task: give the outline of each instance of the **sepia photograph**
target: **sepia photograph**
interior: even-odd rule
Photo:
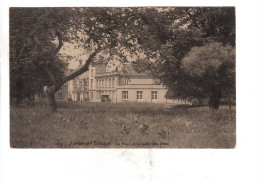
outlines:
[[[84,182],[88,181],[127,182],[165,182],[169,181],[184,182],[260,182],[260,111],[260,40],[260,0],[232,0],[226,1],[206,0],[163,0],[159,1],[127,0],[123,1],[47,0],[43,1],[23,0],[2,0],[0,4],[0,159],[0,182]]]
[[[236,7],[228,7],[56,7],[9,7],[9,57],[10,93],[10,148],[159,148],[180,148],[193,149],[197,148],[236,149],[236,25],[235,21]]]

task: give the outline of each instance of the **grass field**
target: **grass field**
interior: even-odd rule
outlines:
[[[122,103],[118,104],[108,103],[71,102],[58,104],[59,108],[57,113],[50,113],[42,103],[32,103],[21,108],[10,107],[10,139],[11,147],[16,148],[234,148],[236,143],[236,128],[235,107],[231,111],[225,106],[221,106],[219,110],[211,110],[206,107],[193,107],[185,105],[176,106],[167,104],[129,103]]]

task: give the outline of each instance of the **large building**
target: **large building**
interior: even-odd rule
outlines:
[[[164,103],[168,101],[165,97],[167,89],[164,85],[162,85],[158,79],[154,79],[151,75],[138,73],[132,69],[130,65],[128,65],[122,70],[117,70],[109,72],[106,71],[106,64],[99,64],[95,65],[90,65],[88,74],[89,84],[89,100],[92,102],[100,102],[104,98],[108,99],[113,102],[141,102],[160,103]]]
[[[167,100],[165,97],[167,89],[158,79],[154,79],[151,75],[147,74],[141,74],[136,72],[129,64],[122,67],[109,72],[106,64],[91,64],[88,71],[73,79],[66,83],[55,93],[55,97],[57,101],[84,101],[97,102],[108,101],[116,103],[119,102],[140,102],[159,103],[163,103],[172,102],[172,100]],[[35,95],[35,100],[44,99],[44,93]],[[68,70],[68,74],[72,73],[77,70]],[[83,66],[80,61],[78,69]]]

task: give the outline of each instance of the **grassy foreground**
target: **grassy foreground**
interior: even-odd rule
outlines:
[[[71,102],[67,103],[59,103],[59,108],[57,113],[50,113],[42,103],[34,103],[30,106],[27,105],[21,108],[10,108],[10,143],[12,148],[234,148],[236,141],[236,126],[235,109],[230,111],[226,106],[222,106],[219,110],[211,110],[206,107],[174,106],[169,104],[128,103],[112,104],[114,103],[82,103]]]

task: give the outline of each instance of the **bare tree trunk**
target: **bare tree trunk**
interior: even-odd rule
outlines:
[[[52,112],[56,112],[57,110],[57,105],[55,99],[55,95],[54,97],[55,91],[54,86],[50,87],[45,86],[44,89],[43,89],[47,99],[47,103],[49,108]]]
[[[47,100],[47,103],[50,110],[54,112],[57,110],[57,104],[56,103],[54,94],[50,94],[46,96]]]
[[[214,109],[218,109],[220,104],[221,93],[221,89],[220,87],[216,87],[211,90],[211,94],[209,100],[209,107]]]

